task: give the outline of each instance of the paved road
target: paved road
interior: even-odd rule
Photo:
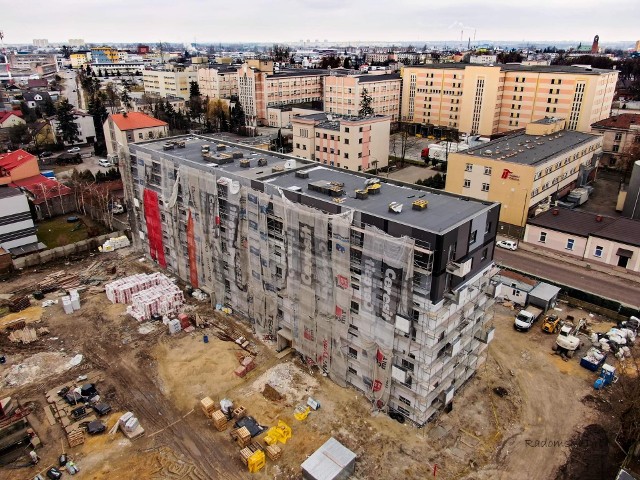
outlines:
[[[64,79],[63,86],[62,95],[68,99],[71,104],[77,108],[81,107],[78,102],[79,102],[76,81],[76,72],[71,70],[60,70],[59,75]]]
[[[496,248],[495,255],[495,261],[502,265],[516,269],[520,271],[563,284],[621,302],[625,304],[640,308],[640,283],[635,283],[629,280],[595,271],[589,271],[582,267],[562,262],[556,259],[520,250],[514,252]]]

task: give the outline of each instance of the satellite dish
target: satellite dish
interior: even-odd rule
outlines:
[[[240,182],[238,181],[232,181],[230,186],[229,189],[230,193],[236,195],[234,194],[238,194],[240,190]]]
[[[287,169],[291,169],[296,168],[296,160],[287,160],[284,165],[284,168]]]

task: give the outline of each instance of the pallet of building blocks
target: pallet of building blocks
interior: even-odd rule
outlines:
[[[112,303],[131,303],[132,297],[136,293],[141,292],[155,286],[175,286],[171,280],[161,273],[157,272],[152,274],[137,274],[116,280],[105,285],[106,295]]]
[[[216,410],[212,415],[212,421],[213,425],[218,431],[222,431],[226,430],[228,423],[227,417],[225,415],[221,410]]]
[[[232,418],[237,419],[238,419],[244,416],[246,412],[246,408],[243,406],[239,406],[233,410],[232,413]]]
[[[231,435],[240,448],[243,448],[247,446],[251,443],[251,435],[247,427],[241,427],[236,429],[231,432]]]
[[[275,461],[281,458],[282,454],[282,450],[279,446],[275,445],[268,445],[265,449],[267,456],[271,459],[269,460]]]
[[[214,401],[209,397],[206,397],[201,400],[200,405],[201,403],[201,408],[203,412],[207,418],[212,418],[213,413],[216,411],[216,405]]]
[[[85,439],[83,430],[79,429],[74,429],[74,430],[69,433],[68,433],[67,437],[68,441],[70,447],[74,447],[84,443]]]

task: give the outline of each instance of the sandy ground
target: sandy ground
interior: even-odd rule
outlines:
[[[577,357],[567,362],[550,353],[555,337],[542,334],[538,325],[528,334],[513,331],[513,311],[497,304],[495,314],[496,334],[485,363],[455,398],[453,410],[420,429],[372,412],[370,403],[355,389],[341,388],[292,356],[277,360],[272,349],[257,342],[256,369],[239,379],[232,372],[247,353],[234,343],[215,337],[226,324],[246,331],[246,325],[234,322],[230,316],[216,317],[208,306],[192,305],[219,327],[171,337],[160,323],[153,330],[125,315],[123,305],[112,305],[103,293],[94,290],[81,293],[82,310],[66,316],[59,305],[42,310],[39,322],[51,330],[50,336],[27,346],[10,345],[5,334],[0,335],[0,348],[9,360],[2,373],[16,365],[38,364],[44,374],[21,385],[1,390],[33,408],[30,421],[42,439],[41,465],[53,464],[64,448],[82,469],[77,479],[135,478],[166,479],[301,479],[300,464],[332,435],[357,454],[356,479],[431,479],[435,468],[440,479],[551,479],[567,453],[563,447],[537,447],[535,443],[545,440],[565,442],[592,420],[596,412],[579,400],[591,391],[595,374],[579,367]],[[129,442],[122,434],[98,436],[75,448],[67,448],[59,425],[49,426],[44,414],[45,390],[69,382],[89,369],[101,371],[103,379],[97,387],[116,412],[133,411],[146,431],[142,438]],[[228,432],[217,432],[199,409],[200,398],[229,398],[268,428],[283,419],[293,429],[293,436],[283,447],[283,456],[276,464],[268,460],[264,470],[250,476],[240,461],[238,448],[231,440]],[[0,294],[28,287],[41,272],[27,272],[12,281],[0,284]],[[310,395],[323,405],[304,421],[295,420],[293,410]],[[115,261],[122,276],[150,267],[133,257]],[[12,480],[32,478],[37,468],[11,469],[0,467],[0,478]],[[77,352],[84,354],[83,364],[58,373],[53,360],[67,359]],[[267,382],[284,397],[274,402],[261,393]],[[109,427],[119,415],[115,414],[104,420]],[[578,318],[586,313],[562,311]],[[498,387],[507,393],[501,396],[493,392]],[[210,343],[202,342],[206,332]]]

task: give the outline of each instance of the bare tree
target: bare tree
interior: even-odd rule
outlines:
[[[405,122],[400,122],[398,125],[398,130],[391,138],[391,151],[399,164],[400,168],[404,168],[405,161],[408,151],[416,147],[419,143],[419,139],[411,133],[411,125]]]

